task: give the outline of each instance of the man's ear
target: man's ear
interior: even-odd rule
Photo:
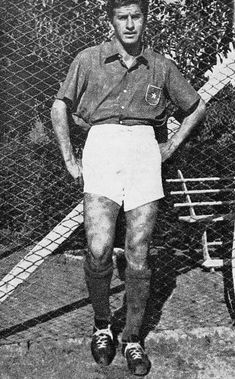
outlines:
[[[113,37],[115,33],[113,23],[112,25],[111,21],[109,21],[109,28],[110,30],[108,36],[109,39]]]
[[[110,30],[113,32],[114,32],[114,27],[111,21],[108,22]]]

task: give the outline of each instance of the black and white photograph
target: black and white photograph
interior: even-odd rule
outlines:
[[[235,374],[235,0],[0,0],[0,98],[1,104],[0,153],[0,379],[132,379],[139,377],[150,379],[234,379]]]

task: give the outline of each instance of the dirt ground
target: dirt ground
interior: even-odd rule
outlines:
[[[146,378],[153,379],[234,379],[235,365],[235,331],[227,327],[199,328],[186,332],[179,330],[156,333],[150,333],[146,341],[146,347],[152,362],[152,369]],[[90,353],[89,340],[86,338],[44,342],[21,345],[0,346],[0,379],[7,379],[121,379],[134,379],[128,372],[125,360],[121,355],[120,346],[112,364],[106,368],[101,368],[94,363]]]
[[[93,362],[90,352],[89,339],[92,328],[92,312],[85,286],[82,266],[83,256],[72,257],[68,253],[56,254],[48,258],[24,284],[19,286],[9,298],[1,305],[0,312],[0,379],[130,379],[134,377],[128,373],[125,360],[121,355],[120,346],[114,361],[110,367],[102,369]],[[224,297],[223,277],[220,271],[212,273],[203,271],[188,257],[177,253],[175,257],[170,256],[170,265],[165,255],[160,261],[153,253],[153,263],[157,266],[152,279],[150,300],[147,308],[143,332],[146,337],[146,348],[153,363],[148,379],[235,379],[235,331],[231,326],[231,321]],[[111,305],[113,310],[120,306],[116,316],[121,330],[124,312],[122,305],[124,291],[123,283],[119,278],[115,269],[112,286]],[[16,262],[26,254],[22,251],[14,258]],[[8,267],[3,269],[9,271]]]

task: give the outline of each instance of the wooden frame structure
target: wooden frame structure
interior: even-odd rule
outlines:
[[[206,194],[215,194],[234,192],[235,194],[235,186],[227,188],[211,188],[203,189],[198,187],[202,187],[202,183],[208,182],[208,184],[213,183],[215,186],[219,181],[228,180],[235,184],[235,177],[225,178],[214,177],[196,178],[185,178],[180,170],[178,170],[178,179],[167,179],[167,183],[178,183],[182,186],[180,190],[174,190],[170,192],[171,195],[183,197],[182,201],[174,203],[174,208],[188,208],[190,214],[178,217],[180,221],[191,223],[203,223],[204,227],[201,237],[202,250],[203,258],[202,267],[213,271],[216,269],[221,269],[227,266],[225,272],[230,276],[226,278],[227,288],[225,288],[225,292],[228,302],[230,315],[235,323],[235,211],[233,210],[226,213],[217,213],[217,212],[197,214],[195,208],[198,207],[201,209],[209,207],[213,209],[217,206],[222,205],[222,206],[235,204],[235,200],[229,200],[209,201],[205,200],[199,201],[192,201],[192,195],[200,195],[205,198]],[[211,257],[210,250],[222,245],[222,239],[208,242],[208,235],[207,231],[209,226],[220,221],[230,221],[233,227],[232,236],[232,245],[230,257],[228,260],[221,258]],[[189,190],[187,184],[190,182],[197,185],[198,188]]]

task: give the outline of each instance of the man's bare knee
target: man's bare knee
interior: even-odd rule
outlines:
[[[88,245],[88,250],[90,254],[93,258],[95,260],[98,262],[104,260],[105,258],[106,257],[112,254],[112,245],[107,244],[109,245],[104,244],[102,245],[98,243],[94,242],[92,242],[92,243]]]
[[[111,256],[103,256],[95,257],[88,251],[86,255],[85,264],[86,269],[87,267],[87,271],[94,273],[102,273],[108,271],[113,268],[113,261]]]

